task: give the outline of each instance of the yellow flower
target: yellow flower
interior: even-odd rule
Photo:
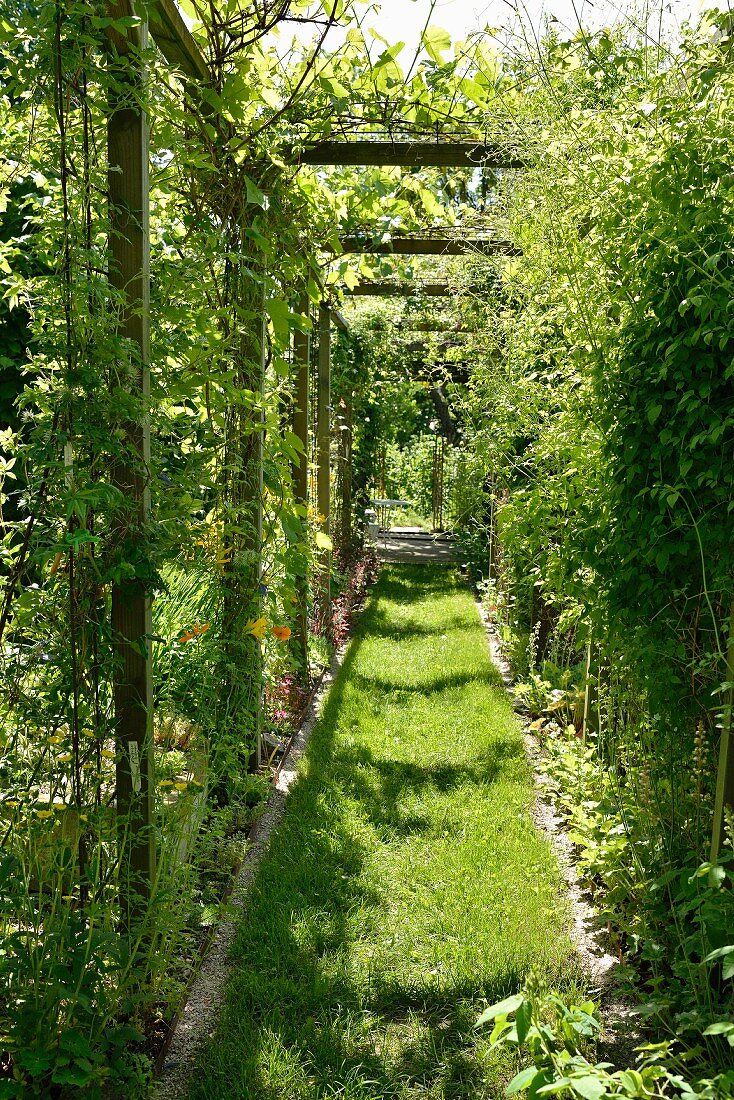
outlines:
[[[267,621],[265,617],[261,617],[248,623],[245,629],[246,633],[249,633],[259,640],[263,639],[265,635],[267,627]]]

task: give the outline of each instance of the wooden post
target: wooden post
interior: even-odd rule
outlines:
[[[587,645],[584,699],[582,730],[582,736],[585,743],[589,732],[599,732],[599,723],[597,693],[597,678],[592,674],[593,662],[593,651],[592,640],[590,635]]]
[[[716,787],[710,861],[715,863],[720,853],[725,834],[727,812],[734,812],[734,744],[732,744],[732,730],[734,707],[734,602],[730,614],[726,672],[727,682],[722,716],[720,745]]]
[[[243,201],[240,208],[222,215],[232,257],[227,287],[229,311],[224,332],[231,345],[232,376],[225,420],[220,506],[223,519],[222,624],[222,648],[220,702],[227,709],[222,711],[223,732],[212,747],[218,801],[230,801],[239,775],[257,768],[262,696],[262,647],[250,628],[261,617],[262,494],[263,416],[262,403],[264,354],[264,258],[250,236],[250,212]]]
[[[439,506],[438,487],[439,443],[439,439],[437,435],[434,438],[434,444],[432,466],[432,527],[435,534],[439,529],[438,510]]]
[[[295,403],[293,413],[293,431],[300,441],[302,448],[302,453],[293,468],[294,494],[296,505],[301,515],[304,541],[308,533],[308,517],[309,399],[310,333],[307,329],[296,328],[294,332],[293,345],[293,355],[295,371]],[[306,565],[296,580],[296,629],[294,635],[298,661],[306,681],[308,677],[308,572]],[[299,295],[298,312],[305,318],[310,318],[310,299],[306,291]]]
[[[352,514],[352,482],[351,459],[352,424],[352,394],[340,400],[340,408],[338,442],[339,496],[339,547],[343,563],[349,558],[352,548],[353,519]]]
[[[262,611],[263,574],[264,524],[264,460],[265,438],[265,391],[267,356],[266,280],[263,276],[262,293],[262,314],[260,326],[260,346],[261,350],[260,363],[260,397],[261,401],[260,418],[260,430],[258,434],[258,481],[259,489],[257,503],[257,564],[258,586],[257,594],[258,612]],[[261,664],[260,669],[261,679],[255,724],[256,746],[254,755],[251,761],[251,770],[256,771],[262,764],[262,736],[264,689]]]
[[[492,583],[495,579],[493,572],[495,567],[495,485],[493,476],[490,482],[490,501],[489,524],[488,567],[488,581]]]
[[[331,310],[322,302],[319,311],[319,332],[317,428],[317,504],[320,528],[328,538],[331,532],[331,468],[330,456],[331,432]],[[318,584],[322,627],[327,631],[331,622],[331,594],[330,590],[331,554],[330,549],[324,549],[320,556],[319,580]]]
[[[148,121],[139,104],[145,73],[138,51],[147,45],[147,29],[144,25],[131,31],[124,53],[128,61],[111,94],[108,125],[108,185],[110,224],[109,279],[120,298],[118,334],[128,343],[114,384],[122,378],[141,408],[137,416],[122,425],[124,455],[115,465],[112,477],[124,500],[115,524],[120,547],[145,546],[150,507],[150,422],[147,406],[150,395],[149,346],[149,236]],[[112,588],[112,626],[115,663],[113,690],[116,743],[116,798],[121,848],[120,887],[122,925],[129,931],[143,920],[155,873],[155,842],[153,824],[154,772],[152,728],[153,700],[150,640],[152,634],[151,601],[144,579],[117,582]]]

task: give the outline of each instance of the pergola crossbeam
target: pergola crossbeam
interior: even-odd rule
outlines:
[[[395,237],[385,241],[375,241],[356,236],[346,236],[340,240],[341,253],[385,255],[410,255],[457,256],[475,253],[509,255],[520,255],[520,250],[509,241],[489,238]]]
[[[346,296],[405,297],[419,296],[436,297],[450,297],[454,292],[448,283],[398,283],[386,281],[366,281],[344,290]]]
[[[495,145],[473,142],[421,141],[403,142],[356,140],[341,141],[321,141],[308,146],[299,153],[293,153],[288,159],[291,164],[330,166],[346,166],[467,168],[486,167],[494,169],[519,168],[524,167],[524,162],[514,154]]]
[[[156,0],[149,8],[150,32],[156,44],[167,61],[184,75],[196,81],[210,84],[212,79],[211,71],[193,36],[186,25],[174,0]]]

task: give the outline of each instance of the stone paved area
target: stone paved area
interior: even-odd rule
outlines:
[[[381,530],[376,543],[376,551],[379,559],[386,562],[413,563],[434,562],[438,561],[455,562],[460,560],[456,548],[449,536],[441,533],[435,534],[418,528],[394,527],[387,530]]]

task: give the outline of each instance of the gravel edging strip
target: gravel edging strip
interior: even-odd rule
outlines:
[[[512,693],[513,680],[509,663],[503,655],[499,638],[492,622],[478,599],[476,606],[485,629],[491,659],[500,674],[515,711],[521,721],[525,751],[533,773],[537,796],[530,810],[536,826],[548,839],[554,849],[565,883],[572,918],[569,935],[592,986],[590,993],[598,996],[604,1013],[603,1028],[599,1038],[599,1054],[619,1068],[625,1068],[634,1061],[634,1048],[645,1040],[633,1013],[633,1004],[620,993],[616,972],[620,961],[607,951],[603,942],[603,932],[593,926],[597,911],[582,888],[574,853],[574,847],[564,827],[563,819],[557,811],[547,775],[544,771],[542,752],[528,727],[528,717]]]
[[[305,752],[313,729],[322,711],[325,699],[340,667],[350,643],[346,643],[335,655],[310,703],[300,728],[294,736],[278,771],[273,789],[266,803],[264,811],[250,832],[250,845],[234,882],[227,906],[238,911],[220,922],[201,963],[169,1043],[161,1074],[150,1093],[154,1100],[180,1100],[187,1096],[195,1065],[196,1054],[215,1029],[224,1000],[227,981],[231,967],[231,952],[240,913],[244,910],[260,862],[268,849],[273,832],[282,819],[289,790],[297,777],[298,765]]]

